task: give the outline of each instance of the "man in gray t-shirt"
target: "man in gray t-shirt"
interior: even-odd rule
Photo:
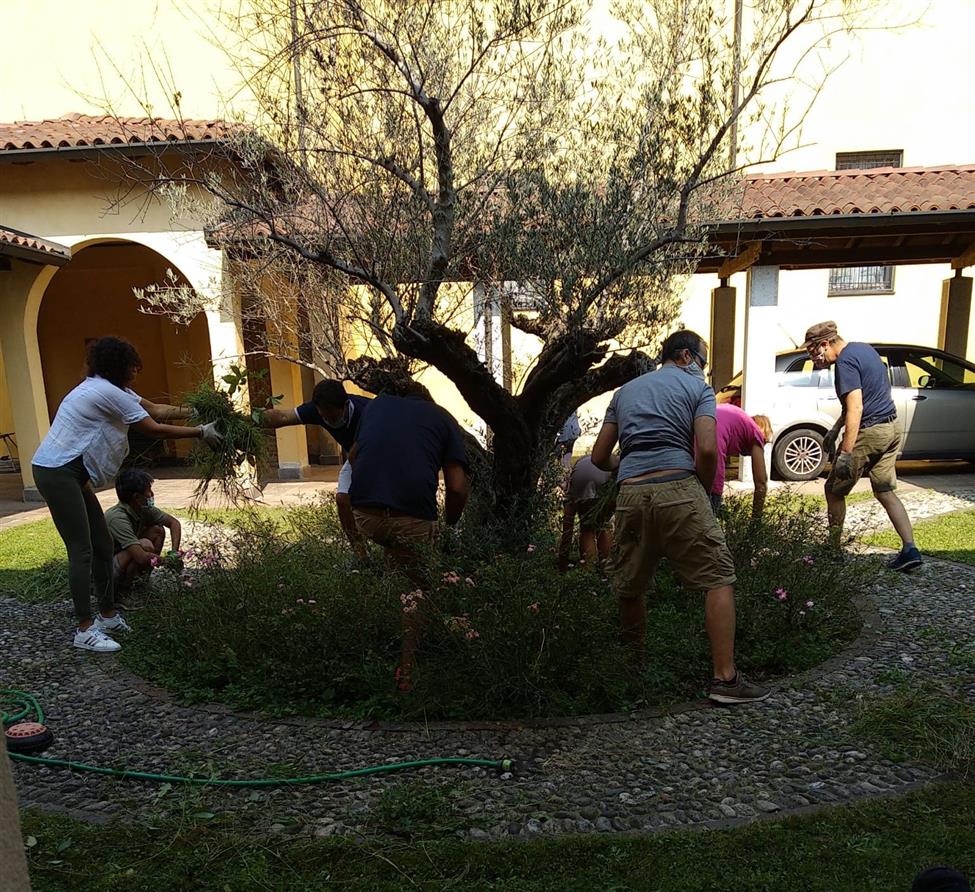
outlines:
[[[735,621],[734,565],[721,529],[711,509],[708,493],[713,483],[717,458],[714,392],[703,378],[709,347],[695,332],[684,330],[673,333],[663,342],[661,368],[628,382],[614,394],[592,452],[593,464],[606,471],[616,471],[619,483],[610,574],[619,605],[624,640],[633,647],[638,665],[644,662],[646,626],[645,590],[652,582],[660,559],[666,557],[686,588],[706,591],[706,626],[711,645],[713,673],[708,696],[719,703],[742,703],[766,699],[769,689],[748,682],[736,668],[734,657]],[[620,442],[620,456],[613,454],[615,443]]]

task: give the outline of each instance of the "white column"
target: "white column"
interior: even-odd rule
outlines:
[[[744,341],[742,407],[749,415],[770,414],[776,396],[775,357],[774,345],[777,341],[779,267],[775,266],[756,266],[749,269],[746,287],[746,307],[744,325]],[[739,480],[751,482],[751,463],[744,460],[740,463]],[[771,447],[766,445],[766,466],[770,467]]]
[[[488,367],[494,379],[503,386],[504,377],[501,308],[500,290],[495,286],[476,282],[473,289],[474,313],[477,319],[472,336],[474,347],[480,361]],[[489,432],[486,422],[479,421],[480,433],[486,443]],[[488,354],[488,329],[490,329],[490,358]]]

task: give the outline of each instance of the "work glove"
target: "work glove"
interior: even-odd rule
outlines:
[[[209,422],[199,427],[202,431],[202,438],[205,443],[212,448],[218,447],[224,438],[217,429],[217,422]]]
[[[823,440],[823,448],[830,460],[834,461],[836,457],[836,445],[840,430],[840,426],[834,426],[826,435]]]
[[[834,475],[838,480],[845,481],[852,479],[853,473],[853,454],[848,452],[843,452],[838,455],[833,464],[833,471]]]

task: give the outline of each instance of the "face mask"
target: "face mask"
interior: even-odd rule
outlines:
[[[146,500],[146,507],[150,508],[155,507],[155,502],[154,497],[151,497]]]
[[[696,361],[692,361],[687,365],[682,367],[685,372],[699,378],[704,379],[705,375],[704,371]]]

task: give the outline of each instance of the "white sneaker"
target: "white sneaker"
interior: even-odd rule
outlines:
[[[74,636],[73,645],[79,648],[99,653],[112,653],[120,650],[121,646],[93,624],[87,630],[77,630]]]
[[[108,618],[104,617],[100,614],[97,614],[94,621],[94,625],[102,632],[112,634],[118,632],[131,632],[131,628],[120,614],[117,612],[115,616]]]

